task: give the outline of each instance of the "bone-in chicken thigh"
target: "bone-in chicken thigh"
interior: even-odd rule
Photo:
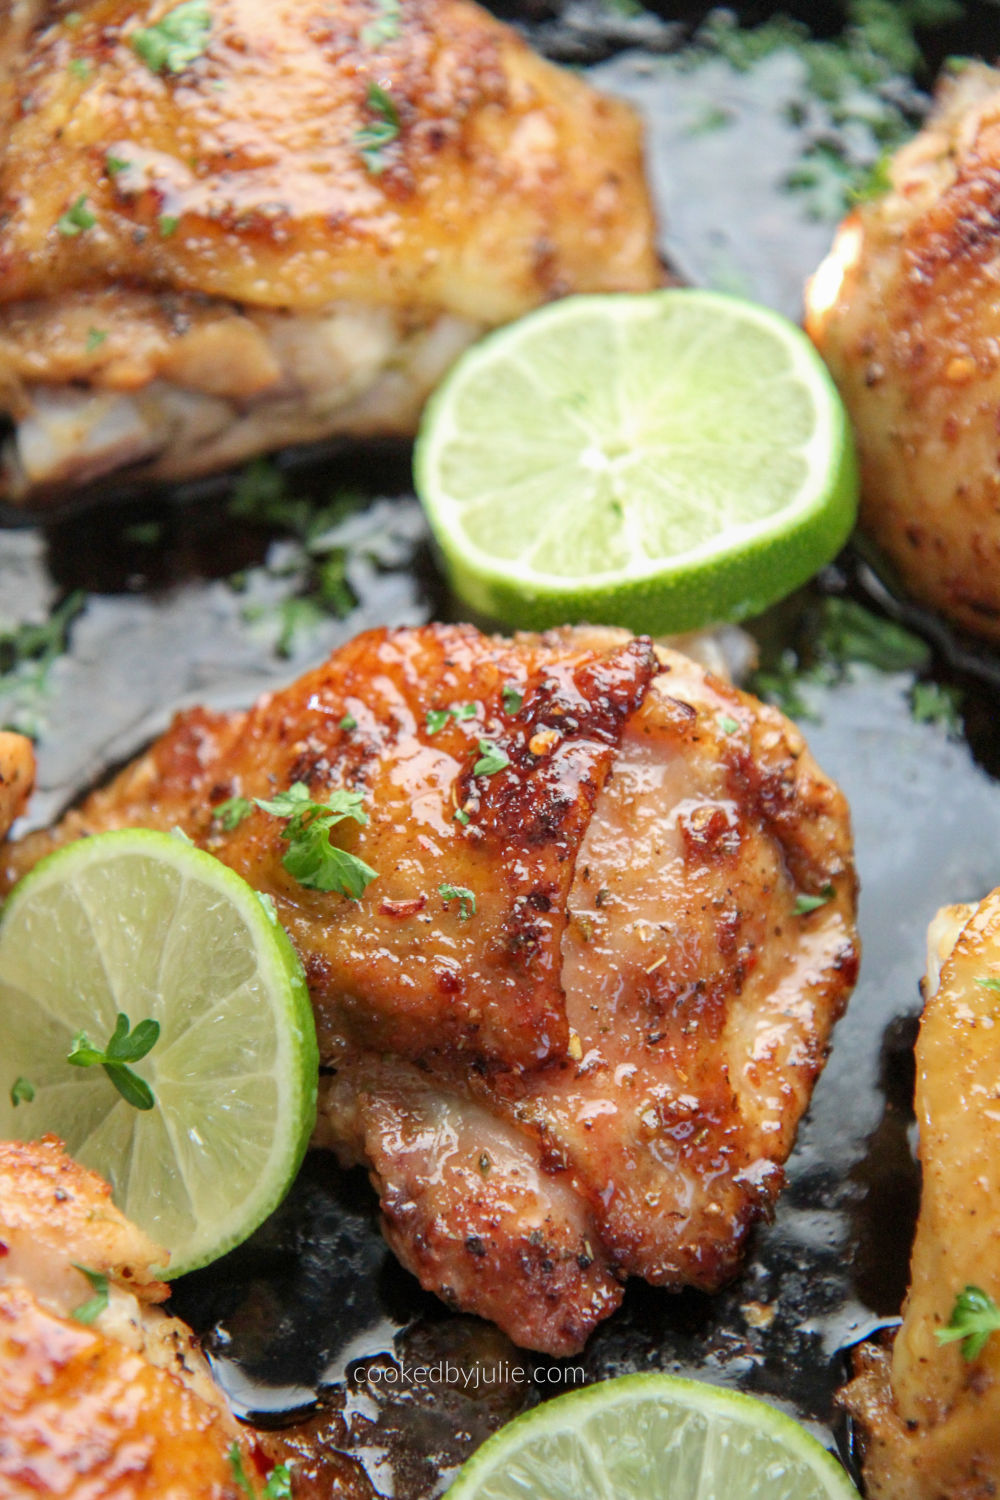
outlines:
[[[503,640],[457,625],[362,635],[309,675],[239,716],[187,712],[146,755],[49,833],[35,834],[6,852],[7,886],[55,843],[124,824],[179,827],[271,896],[306,965],[326,1068],[318,1139],[369,1169],[380,1196],[387,1236],[400,1259],[448,1302],[492,1318],[523,1346],[570,1353],[618,1303],[628,1274],[667,1286],[715,1288],[736,1269],[749,1226],[774,1203],[785,1159],[857,969],[854,876],[846,805],[785,718],[678,655],[618,631],[585,628]],[[359,900],[302,887],[283,865],[283,820],[258,807],[228,832],[212,811],[231,796],[267,800],[299,781],[320,801],[338,787],[361,793],[368,824],[340,824],[335,838],[377,873]]]
[[[14,426],[0,458],[0,497],[29,502],[122,467],[169,479],[204,472],[264,449],[338,434],[411,433],[423,398],[460,350],[483,331],[568,291],[644,291],[659,280],[637,122],[626,104],[598,95],[583,80],[540,59],[509,29],[467,0],[226,0],[177,6],[169,0],[83,0],[73,6],[0,0],[0,261],[0,406]]]

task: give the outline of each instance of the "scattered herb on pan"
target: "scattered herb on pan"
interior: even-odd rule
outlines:
[[[359,858],[332,845],[329,832],[348,817],[361,825],[367,824],[368,818],[362,807],[363,794],[344,790],[334,791],[326,802],[318,802],[312,799],[305,783],[295,782],[288,790],[271,799],[254,799],[257,806],[273,816],[287,820],[281,836],[290,846],[282,861],[284,868],[304,887],[324,891],[335,891],[357,901],[378,873]]]
[[[47,620],[40,623],[25,622],[6,628],[0,627],[0,727],[22,733],[37,740],[43,728],[43,711],[52,665],[67,649],[70,624],[84,608],[87,596],[81,591],[75,591],[64,599]]]
[[[459,918],[463,921],[476,914],[476,899],[474,894],[470,889],[446,883],[439,885],[439,893],[447,906],[450,901],[455,900],[459,902]]]
[[[33,1084],[26,1078],[19,1076],[15,1081],[10,1091],[11,1105],[16,1108],[21,1104],[32,1102],[35,1096],[35,1089]]]
[[[184,0],[152,26],[135,31],[129,39],[133,52],[155,73],[179,73],[204,53],[208,47],[212,23],[210,7],[206,0]]]
[[[932,680],[925,680],[914,683],[910,696],[911,713],[915,722],[936,724],[952,735],[960,733],[962,725],[962,694],[961,689]]]
[[[93,227],[97,222],[96,216],[87,206],[87,194],[81,194],[56,222],[57,231],[64,237],[75,237]]]
[[[486,739],[479,739],[478,744],[480,755],[473,767],[473,774],[477,776],[485,776],[492,775],[506,768],[510,763],[509,759],[505,752],[494,743]]]
[[[1000,1330],[1000,1309],[991,1297],[982,1289],[974,1285],[967,1285],[956,1298],[949,1323],[942,1329],[936,1330],[935,1337],[940,1344],[961,1340],[961,1353],[967,1361],[975,1360],[982,1351],[991,1334]]]
[[[149,1085],[128,1066],[148,1055],[159,1038],[161,1025],[153,1019],[141,1020],[132,1030],[127,1014],[119,1013],[113,1033],[105,1049],[95,1047],[85,1032],[81,1031],[74,1035],[67,1061],[77,1067],[101,1066],[120,1095],[135,1108],[145,1111],[154,1108],[155,1098]]]
[[[390,93],[372,80],[367,87],[366,104],[372,118],[365,126],[355,132],[354,141],[369,172],[373,175],[381,175],[387,164],[384,152],[400,135],[400,121],[398,111]]]
[[[109,1283],[107,1275],[78,1263],[71,1264],[85,1276],[91,1287],[93,1296],[74,1310],[71,1315],[76,1321],[85,1324],[90,1324],[106,1310],[109,1302]]]

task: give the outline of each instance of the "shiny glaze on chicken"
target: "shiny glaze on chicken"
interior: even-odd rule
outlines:
[[[169,1290],[150,1269],[166,1255],[116,1210],[105,1183],[66,1157],[53,1136],[36,1143],[0,1142],[0,1492],[8,1500],[48,1495],[80,1500],[237,1500],[240,1495],[228,1454],[235,1442],[248,1473],[256,1477],[267,1467],[228,1411],[189,1328],[158,1308]],[[107,1307],[85,1322],[74,1316],[92,1299],[95,1290],[79,1266],[108,1278]]]
[[[483,330],[569,291],[647,290],[659,278],[636,120],[626,105],[599,95],[578,78],[539,59],[516,34],[467,0],[405,0],[389,14],[369,0],[213,0],[205,49],[176,71],[153,72],[132,42],[174,10],[169,0],[85,0],[70,11],[58,4],[32,6],[34,29],[24,26],[24,1],[0,0],[0,32],[9,27],[6,90],[0,92],[0,401],[18,425],[0,474],[0,492],[19,499],[129,464],[166,478],[199,472],[271,446],[337,433],[411,432],[422,398],[461,348]],[[378,126],[384,139],[373,148],[366,133]]]
[[[860,1348],[857,1376],[840,1397],[858,1421],[864,1439],[866,1491],[871,1500],[991,1500],[1000,1491],[1000,1338],[994,1333],[974,1359],[964,1359],[959,1343],[939,1344],[935,1335],[950,1322],[958,1295],[971,1284],[1000,1303],[1000,1109],[998,1103],[997,993],[981,981],[1000,979],[1000,889],[975,907],[946,908],[932,927],[927,998],[916,1049],[916,1106],[922,1175],[921,1205],[911,1262],[911,1280],[900,1327],[889,1346]]]
[[[370,632],[244,716],[189,712],[142,758],[50,832],[31,836],[6,852],[5,887],[57,842],[128,823],[181,828],[271,896],[306,965],[327,1070],[318,1139],[371,1169],[390,1242],[405,1264],[449,1302],[493,1319],[521,1344],[562,1354],[579,1348],[596,1322],[617,1306],[628,1273],[663,1285],[714,1288],[735,1271],[749,1226],[773,1204],[795,1132],[856,973],[855,889],[846,806],[786,719],[679,656],[617,631],[584,629],[499,640],[460,626]],[[336,838],[378,872],[360,901],[301,888],[282,867],[282,822],[259,809],[227,834],[211,810],[232,795],[265,798],[301,779],[319,799],[338,786],[363,792],[367,826],[341,825]],[[483,742],[503,749],[508,765],[476,775]],[[474,712],[437,730],[426,714],[473,704]],[[469,891],[465,913],[441,886]],[[801,894],[821,898],[813,911],[795,911]]]
[[[891,185],[886,195],[855,210],[841,226],[833,251],[809,286],[807,324],[845,399],[858,439],[863,485],[861,522],[913,595],[975,633],[1000,642],[1000,473],[997,462],[997,413],[1000,408],[1000,300],[997,296],[997,267],[1000,250],[1000,72],[971,63],[946,84],[927,126],[890,164]]]

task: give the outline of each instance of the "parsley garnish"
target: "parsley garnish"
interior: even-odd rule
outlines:
[[[176,74],[204,53],[208,46],[211,29],[211,15],[207,0],[186,0],[168,13],[154,26],[138,30],[129,38],[133,50],[154,73],[170,72]]]
[[[86,341],[85,350],[88,353],[93,352],[105,342],[108,336],[106,331],[93,327],[88,330]]]
[[[942,1329],[936,1330],[935,1337],[940,1344],[961,1340],[961,1353],[968,1362],[978,1357],[991,1334],[1000,1329],[1000,1310],[990,1296],[978,1286],[969,1285],[957,1296],[949,1323]]]
[[[720,717],[719,724],[723,731],[727,735],[731,735],[737,732],[740,727],[738,721],[729,716],[724,716]]]
[[[280,1464],[273,1469],[260,1496],[260,1500],[291,1500],[290,1468],[288,1464]],[[258,1493],[245,1471],[242,1454],[237,1443],[233,1442],[228,1451],[228,1458],[236,1484],[250,1500],[258,1500]]]
[[[474,894],[470,889],[449,884],[441,884],[438,889],[446,905],[450,900],[457,900],[459,904],[459,918],[464,921],[476,913],[476,899]]]
[[[23,1103],[32,1102],[35,1096],[35,1089],[33,1084],[23,1076],[19,1076],[15,1081],[10,1091],[11,1106],[16,1107]]]
[[[72,1311],[71,1316],[80,1323],[90,1324],[107,1308],[109,1300],[108,1279],[107,1275],[77,1263],[71,1264],[87,1278],[94,1294],[90,1299]]]
[[[374,117],[370,123],[355,132],[354,140],[369,172],[373,175],[380,175],[387,165],[382,152],[400,135],[400,122],[397,109],[389,93],[375,82],[369,82],[366,100],[367,106]]]
[[[339,722],[340,729],[345,732],[352,732],[357,726],[357,721],[353,715],[345,714]]]
[[[105,1050],[95,1048],[84,1031],[76,1033],[67,1057],[68,1062],[78,1067],[101,1066],[122,1097],[137,1109],[148,1110],[154,1108],[155,1098],[149,1085],[126,1065],[143,1059],[151,1051],[160,1034],[160,1024],[152,1019],[143,1020],[131,1031],[128,1016],[119,1012],[114,1031]]]
[[[73,58],[68,65],[69,71],[80,80],[86,80],[90,74],[91,70],[91,65],[85,58]]]
[[[213,821],[218,822],[226,832],[234,831],[253,811],[253,801],[240,796],[234,796],[215,806],[212,811]]]
[[[943,727],[950,734],[957,734],[961,728],[961,690],[932,680],[915,682],[910,694],[911,715],[916,723],[933,723]]]
[[[56,228],[61,235],[68,237],[74,237],[94,226],[97,222],[96,216],[87,208],[87,194],[81,194],[66,212],[61,215],[56,224]]]
[[[0,628],[0,727],[37,737],[41,726],[40,704],[47,689],[49,673],[53,663],[66,649],[69,624],[86,604],[86,594],[77,590],[67,597],[46,621],[39,624],[23,623],[9,629]]]
[[[337,891],[354,900],[359,900],[368,885],[378,874],[359,858],[332,845],[330,841],[330,829],[348,817],[362,825],[367,824],[368,818],[362,808],[363,793],[335,790],[325,803],[313,801],[304,782],[295,782],[287,791],[270,800],[254,799],[258,807],[270,814],[288,821],[281,835],[291,846],[282,861],[284,868],[304,887],[325,891]]]
[[[107,174],[113,177],[125,171],[129,168],[130,164],[127,160],[115,157],[112,153],[108,153],[105,158],[105,167]]]
[[[161,236],[165,238],[171,236],[176,230],[179,224],[179,217],[172,215],[163,214],[159,218],[158,225]]]
[[[502,699],[505,712],[511,715],[517,714],[522,706],[524,699],[523,693],[512,685],[505,685],[502,689]]]
[[[361,38],[364,45],[376,47],[385,41],[394,40],[401,32],[401,7],[400,0],[376,0],[377,17],[362,29]]]
[[[459,822],[462,826],[466,826],[470,821],[470,815],[464,808],[458,808],[453,815],[453,820]]]
[[[510,762],[508,757],[502,749],[491,741],[481,738],[478,742],[480,757],[473,766],[473,774],[477,776],[482,775],[492,775],[508,766]]]
[[[980,977],[976,979],[977,985],[990,990],[1000,992],[1000,979],[993,977]]]
[[[797,916],[808,914],[828,903],[833,898],[835,893],[832,885],[828,884],[819,895],[799,894],[796,898],[793,914]]]
[[[475,702],[457,706],[452,706],[444,710],[428,710],[426,714],[426,723],[427,733],[432,736],[444,728],[449,718],[453,717],[456,721],[460,721],[475,717],[478,710]]]

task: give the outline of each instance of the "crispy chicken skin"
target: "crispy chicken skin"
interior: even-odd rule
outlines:
[[[8,41],[6,94],[0,92],[0,402],[17,424],[0,471],[0,495],[29,500],[124,465],[167,479],[203,472],[265,448],[340,433],[411,432],[423,398],[461,348],[484,330],[569,291],[646,290],[659,279],[637,122],[627,105],[598,95],[583,80],[540,59],[512,31],[467,0],[404,0],[391,23],[371,0],[213,0],[206,49],[177,72],[154,73],[131,43],[175,8],[168,0],[97,0],[35,7],[34,30],[24,27],[24,5],[0,0],[0,32],[30,33],[20,48]],[[370,150],[363,133],[386,123],[387,110],[398,115],[398,135]],[[63,219],[83,197],[84,228]]]
[[[151,1268],[166,1255],[114,1208],[106,1183],[68,1158],[54,1136],[35,1142],[0,1142],[0,1491],[7,1500],[44,1494],[79,1500],[237,1500],[240,1495],[227,1454],[235,1441],[250,1474],[260,1473],[256,1451],[229,1413],[189,1329],[156,1306],[169,1292]],[[81,1322],[73,1315],[94,1296],[92,1285],[78,1267],[83,1265],[108,1277],[108,1306],[89,1322]]]
[[[966,1361],[957,1342],[940,1346],[934,1335],[950,1321],[957,1296],[971,1284],[1000,1302],[1000,1257],[996,1232],[1000,1216],[1000,1117],[997,1110],[996,993],[980,981],[1000,978],[1000,889],[973,908],[947,908],[932,927],[926,1001],[917,1046],[916,1103],[923,1185],[920,1212],[911,1263],[911,1281],[900,1328],[890,1346],[861,1347],[856,1378],[840,1395],[864,1434],[866,1491],[871,1500],[992,1500],[1000,1488],[1000,1341],[993,1335],[975,1360]]]
[[[830,256],[809,287],[807,326],[831,370],[852,417],[858,439],[863,483],[861,522],[914,596],[973,632],[1000,642],[1000,472],[997,465],[997,414],[1000,407],[1000,302],[996,290],[1000,222],[1000,72],[973,63],[943,87],[929,124],[892,161],[887,195],[855,210],[842,225]]]
[[[736,1270],[748,1228],[774,1201],[795,1132],[856,973],[855,882],[846,806],[786,719],[680,656],[618,631],[586,628],[499,640],[460,625],[364,634],[306,677],[240,716],[187,712],[147,754],[48,833],[36,834],[6,850],[5,887],[56,843],[122,824],[180,827],[271,896],[306,965],[326,1068],[318,1140],[368,1167],[381,1198],[386,1234],[401,1260],[450,1303],[492,1318],[520,1344],[561,1354],[579,1349],[596,1322],[617,1306],[628,1273],[668,1286],[716,1287]],[[339,786],[363,792],[367,826],[341,824],[336,838],[378,872],[359,902],[301,888],[282,867],[282,822],[259,809],[227,833],[211,810],[232,795],[267,798],[300,779],[320,798]],[[485,741],[502,749],[508,763],[490,774],[474,772]],[[475,715],[428,723],[427,713],[470,704]],[[833,893],[811,913],[795,915],[797,895]],[[450,886],[466,890],[465,915]]]
[[[22,735],[0,730],[0,839],[6,834],[17,817],[24,811],[34,786],[35,774],[35,758],[31,741]]]

